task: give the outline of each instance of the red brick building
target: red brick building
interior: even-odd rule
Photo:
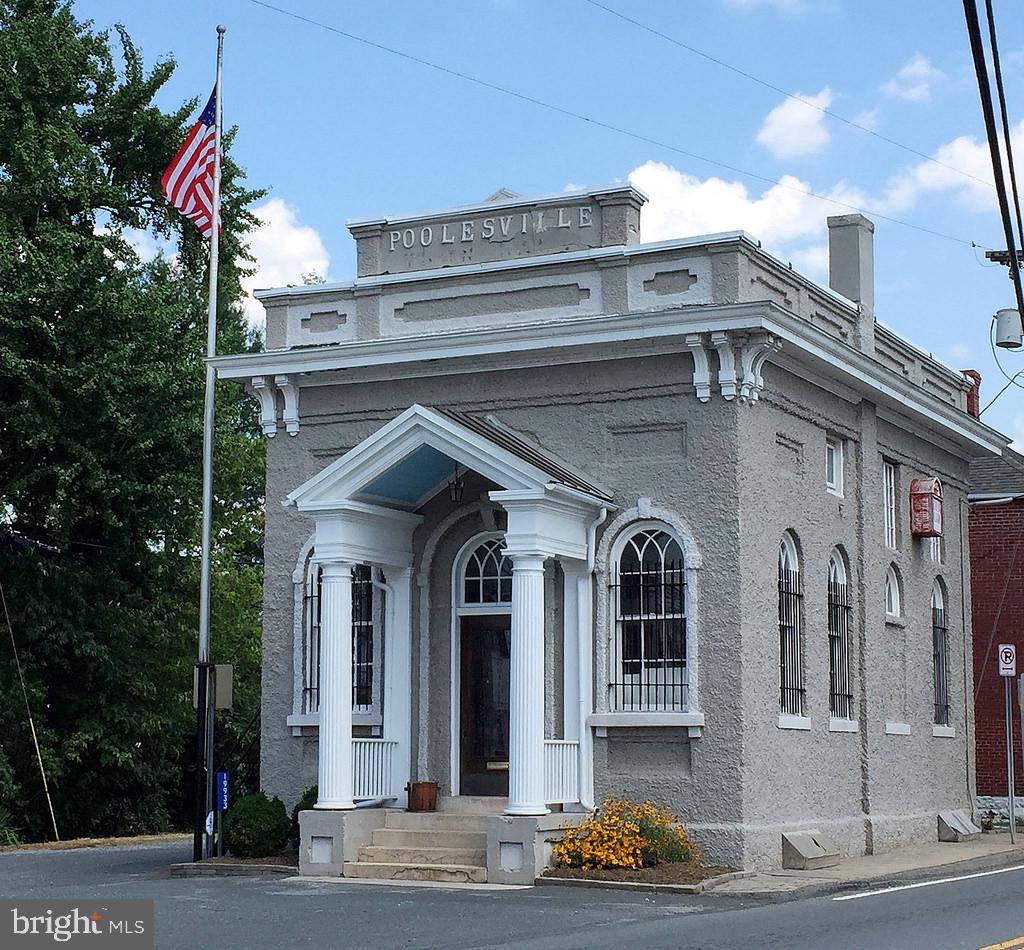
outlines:
[[[1024,672],[1024,456],[1007,450],[1003,457],[973,461],[971,467],[969,530],[970,542],[977,765],[977,788],[980,810],[1005,808],[1007,792],[1005,744],[1004,686],[997,669],[997,650],[999,643],[1014,643],[1018,651],[1018,672]],[[1020,724],[1014,687],[1015,795],[1024,797],[1024,765],[1021,758]]]

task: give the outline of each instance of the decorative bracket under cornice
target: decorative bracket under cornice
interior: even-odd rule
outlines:
[[[708,402],[711,394],[710,375],[708,356],[701,334],[688,334],[685,338],[685,345],[691,352],[694,362],[693,382],[698,400],[702,402]]]
[[[710,344],[718,357],[717,385],[724,400],[730,401],[738,397],[739,403],[752,405],[757,402],[764,385],[761,370],[767,358],[781,348],[781,342],[775,335],[768,333],[751,334],[746,331],[724,331],[715,331],[710,334]],[[708,402],[711,395],[711,375],[708,350],[704,334],[694,333],[685,336],[685,345],[692,355],[694,362],[693,384],[699,401]]]
[[[268,439],[276,436],[278,426],[276,390],[280,390],[284,400],[283,421],[289,434],[296,435],[299,430],[299,412],[298,408],[299,390],[287,375],[279,375],[271,378],[264,376],[252,377],[249,387],[250,392],[257,397],[260,405],[260,423],[263,434]]]
[[[283,420],[289,435],[296,435],[299,430],[299,388],[292,382],[290,377],[286,375],[279,375],[274,377],[276,384],[282,393],[284,400]]]

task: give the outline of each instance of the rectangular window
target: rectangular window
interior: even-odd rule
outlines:
[[[370,566],[357,564],[353,572],[352,607],[352,666],[353,712],[370,712],[373,704],[374,643],[373,590]]]
[[[945,538],[941,536],[928,538],[929,548],[929,557],[932,562],[939,564],[944,563],[946,558],[945,549]]]
[[[826,439],[825,452],[825,478],[828,491],[839,496],[843,495],[843,442],[830,436]]]
[[[888,461],[883,461],[883,498],[885,541],[886,546],[893,549],[897,548],[897,489],[896,464]]]

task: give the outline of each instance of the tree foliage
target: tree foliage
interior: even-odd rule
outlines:
[[[114,36],[75,19],[69,4],[48,0],[0,0],[0,577],[17,641],[62,836],[154,830],[181,823],[184,813],[182,772],[191,755],[191,670],[196,648],[202,423],[206,321],[207,241],[160,196],[160,177],[196,112],[196,99],[166,113],[154,101],[175,67],[169,58],[148,69],[123,28]],[[236,663],[235,713],[224,722],[223,741],[234,743],[258,706],[263,461],[252,406],[236,386],[218,388],[213,563],[213,660]],[[11,650],[0,616],[0,799],[27,837],[44,837],[49,821]],[[248,334],[239,302],[249,256],[244,237],[256,221],[247,209],[263,193],[246,188],[242,170],[230,158],[231,133],[225,136],[218,318],[220,351],[241,351],[259,344]],[[157,243],[160,253],[140,256],[138,247]]]

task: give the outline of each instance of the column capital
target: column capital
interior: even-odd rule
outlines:
[[[548,556],[538,552],[520,553],[512,552],[508,552],[508,556],[512,559],[513,573],[517,572],[529,572],[533,571],[543,573],[544,569],[544,564]]]
[[[331,578],[339,578],[347,576],[351,577],[355,564],[352,562],[331,560],[329,561],[318,561],[324,579]]]

